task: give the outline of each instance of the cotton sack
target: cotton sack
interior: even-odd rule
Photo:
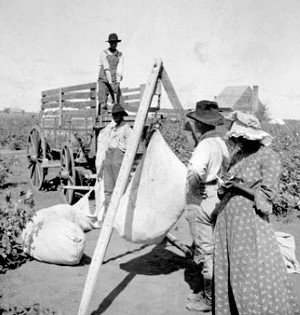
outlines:
[[[85,235],[81,228],[76,224],[59,216],[53,216],[45,219],[37,220],[34,222],[29,222],[22,233],[23,247],[23,252],[40,261],[57,264],[66,265],[75,265],[79,263],[83,254],[85,242]]]
[[[115,228],[121,236],[130,242],[148,244],[152,244],[160,242],[177,221],[183,212],[185,205],[185,187],[187,170],[184,164],[175,155],[164,140],[160,133],[157,130],[153,135],[149,144],[146,152],[123,196],[120,201],[116,216],[114,223]]]

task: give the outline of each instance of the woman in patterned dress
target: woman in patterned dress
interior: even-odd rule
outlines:
[[[239,147],[239,151],[235,154],[227,175],[230,179],[225,186],[225,193],[221,203],[215,229],[215,244],[214,273],[215,299],[214,311],[215,315],[235,314],[240,315],[287,315],[294,314],[286,269],[274,232],[267,217],[272,213],[272,200],[276,196],[280,169],[280,163],[276,154],[266,146],[271,143],[272,137],[261,129],[259,122],[254,116],[235,111],[231,115],[232,125],[226,136]]]

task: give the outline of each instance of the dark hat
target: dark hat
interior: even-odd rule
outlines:
[[[112,112],[111,110],[112,115],[115,114],[122,113],[124,117],[125,116],[128,116],[128,114],[122,106],[118,104],[114,105],[112,108]]]
[[[218,111],[218,105],[216,102],[204,100],[196,103],[196,107],[195,111],[189,112],[186,116],[193,119],[201,122],[205,124],[215,126],[224,124],[224,118]]]
[[[119,40],[118,37],[116,33],[113,33],[109,34],[109,36],[107,42],[121,42],[120,38]]]

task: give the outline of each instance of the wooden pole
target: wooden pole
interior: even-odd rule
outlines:
[[[161,77],[161,81],[166,92],[174,109],[180,112],[180,113],[182,116],[184,111],[180,101],[167,73],[165,69],[163,69],[162,72]]]
[[[192,252],[190,248],[186,245],[180,242],[176,237],[169,233],[168,233],[166,237],[166,240],[174,246],[183,252],[187,257],[191,257],[192,256]]]
[[[62,90],[60,87],[59,92],[58,102],[59,104],[59,118],[58,123],[59,129],[62,125]]]
[[[138,147],[147,115],[155,89],[156,83],[162,69],[162,60],[157,60],[153,67],[141,101],[134,125],[130,143],[125,154],[123,161],[112,196],[110,204],[108,208],[97,243],[88,273],[81,301],[78,313],[78,315],[88,315],[88,309],[92,296],[100,268],[103,262],[104,257],[111,235],[113,227],[113,224],[120,200],[125,191],[126,186]]]

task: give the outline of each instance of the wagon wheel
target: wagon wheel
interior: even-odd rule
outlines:
[[[43,157],[44,159],[46,154],[45,145],[45,141],[38,128],[33,128],[30,132],[28,139],[27,146],[27,154],[28,164],[29,180],[31,184],[35,189],[39,190],[42,188],[46,172],[42,167]]]
[[[76,185],[76,173],[73,152],[69,145],[64,145],[63,149],[61,153],[61,182],[62,186],[71,185]],[[72,189],[63,188],[62,191],[65,199],[68,204],[73,204],[75,201],[75,191],[76,190]]]

